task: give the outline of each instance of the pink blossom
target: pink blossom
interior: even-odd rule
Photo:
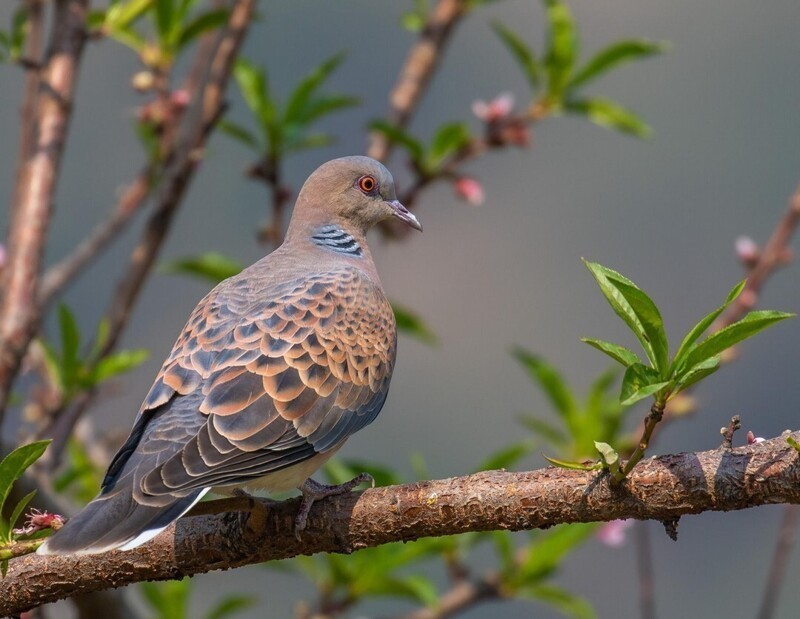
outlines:
[[[760,255],[760,250],[757,244],[750,237],[742,235],[737,238],[735,244],[736,255],[740,261],[746,265],[752,265],[757,261]]]
[[[174,91],[170,95],[170,101],[172,104],[174,106],[181,109],[188,107],[190,100],[190,96],[188,91],[184,89],[179,89]]]
[[[454,189],[457,196],[471,204],[476,206],[480,205],[484,202],[485,196],[484,190],[480,182],[473,178],[464,176],[457,179],[454,183]]]
[[[61,515],[51,513],[33,508],[28,514],[28,516],[23,527],[18,529],[14,529],[13,532],[18,535],[29,535],[44,529],[59,530],[67,520]]]
[[[4,267],[6,262],[7,256],[6,247],[2,244],[0,244],[0,271]]]
[[[748,445],[759,443],[765,441],[765,439],[761,437],[756,437],[752,431],[748,431],[746,436]]]
[[[514,97],[512,93],[505,91],[488,103],[481,100],[474,101],[471,107],[473,112],[477,118],[487,123],[493,123],[504,119],[509,116],[514,106]]]
[[[622,520],[614,520],[603,524],[597,531],[595,535],[603,544],[612,547],[620,547],[625,543],[626,539],[627,530],[632,526],[634,521],[631,519],[626,519]]]

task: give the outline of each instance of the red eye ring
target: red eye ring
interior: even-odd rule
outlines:
[[[377,182],[374,176],[366,175],[359,178],[357,182],[357,186],[363,193],[368,194],[374,193],[377,187]]]

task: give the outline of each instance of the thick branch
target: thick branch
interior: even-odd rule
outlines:
[[[84,29],[88,0],[61,0],[55,4],[55,20],[45,66],[41,75],[35,122],[36,136],[32,152],[24,162],[19,175],[19,186],[15,191],[16,204],[11,208],[12,217],[9,230],[9,253],[2,280],[2,305],[0,309],[0,422],[10,389],[28,345],[35,332],[38,321],[36,298],[39,276],[53,205],[56,185],[70,120],[78,66],[86,38]],[[29,135],[28,129],[23,129],[23,144]]]
[[[620,487],[610,484],[608,477],[591,472],[549,468],[525,473],[487,472],[464,477],[374,489],[326,500],[313,507],[302,543],[295,538],[293,528],[297,499],[269,507],[242,497],[201,505],[196,513],[207,514],[222,508],[246,512],[184,517],[152,541],[132,551],[80,557],[50,557],[28,556],[12,561],[7,578],[0,580],[0,616],[13,614],[38,605],[82,593],[122,586],[144,580],[162,580],[318,552],[349,553],[359,549],[394,542],[473,531],[534,529],[562,523],[602,521],[631,518],[672,521],[685,514],[743,509],[765,504],[800,503],[800,454],[781,437],[739,448],[663,456],[642,461]]]

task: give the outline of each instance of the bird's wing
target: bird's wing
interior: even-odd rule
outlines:
[[[211,293],[196,308],[146,398],[130,437],[112,462],[103,485],[110,492],[126,477],[133,485],[134,497],[151,504],[163,496],[188,494],[191,490],[252,480],[338,447],[348,436],[373,421],[385,400],[394,363],[396,341],[394,315],[381,289],[358,269],[347,267],[287,282],[256,297],[260,285],[246,276],[235,279]]]

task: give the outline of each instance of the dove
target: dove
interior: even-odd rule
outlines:
[[[342,486],[325,486],[309,477],[342,447],[347,438],[375,420],[386,400],[396,356],[396,323],[365,238],[371,226],[391,218],[421,231],[419,220],[397,200],[392,174],[379,161],[356,155],[329,161],[312,173],[300,190],[283,244],[261,260],[218,285],[198,303],[157,376],[138,413],[129,436],[108,467],[98,496],[39,547],[38,554],[89,554],[132,549],[148,541],[189,510],[209,491],[224,493],[258,491],[277,493],[300,488],[303,498],[295,525],[298,532],[304,527],[312,502],[329,495],[350,490],[369,476],[363,475]]]

